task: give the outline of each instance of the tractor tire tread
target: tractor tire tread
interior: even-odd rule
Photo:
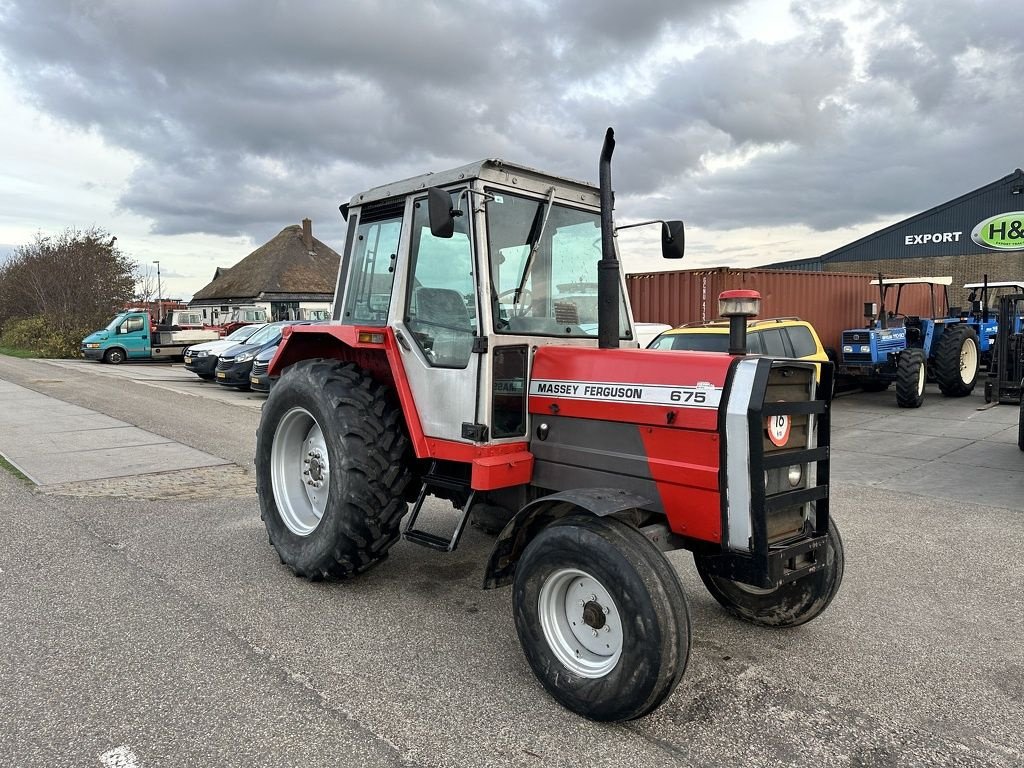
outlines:
[[[897,405],[902,408],[919,408],[923,401],[923,392],[919,390],[920,372],[919,368],[926,365],[926,360],[923,350],[913,348],[902,351],[897,365],[896,394]]]
[[[974,390],[978,376],[979,344],[977,335],[973,329],[966,325],[953,325],[945,330],[940,339],[935,352],[933,370],[935,380],[942,394],[948,397],[963,397],[969,395]],[[960,366],[962,350],[966,343],[973,343],[975,350],[974,358],[975,364],[969,381],[964,381]]]
[[[296,575],[312,580],[347,578],[363,572],[385,559],[391,546],[399,539],[399,524],[408,508],[402,497],[411,479],[411,450],[398,407],[389,388],[379,384],[354,363],[315,359],[294,364],[280,379],[268,398],[257,435],[257,484],[262,516],[278,555]],[[305,537],[298,537],[285,526],[276,508],[270,470],[270,453],[276,421],[296,396],[311,400],[302,407],[322,411],[317,417],[332,455],[331,491],[324,517],[317,529]],[[330,546],[316,546],[314,536],[333,536]],[[335,483],[335,473],[343,474],[344,482]]]

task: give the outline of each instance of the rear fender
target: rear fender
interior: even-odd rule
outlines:
[[[649,498],[613,488],[592,488],[568,490],[536,499],[525,506],[509,521],[498,536],[485,570],[483,588],[488,589],[510,584],[514,575],[516,564],[529,543],[543,528],[562,517],[583,512],[602,517],[631,512],[635,514],[637,525],[649,513],[645,510],[657,509],[656,503]]]
[[[268,368],[268,376],[282,375],[289,366],[306,359],[329,358],[354,363],[366,371],[378,382],[391,386],[396,393],[402,409],[407,431],[417,457],[429,456],[429,451],[392,328],[380,327],[364,328],[348,325],[285,326],[279,347]]]

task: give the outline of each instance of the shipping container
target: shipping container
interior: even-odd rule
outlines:
[[[879,302],[878,288],[869,284],[878,275],[847,273],[787,271],[763,269],[737,269],[723,267],[717,268],[659,272],[626,275],[626,283],[634,317],[637,322],[659,322],[676,326],[688,323],[712,321],[718,318],[718,296],[724,289],[756,289],[762,296],[761,317],[798,317],[814,326],[824,346],[839,349],[842,330],[865,327],[864,306],[866,302]],[[917,285],[904,287],[899,309],[901,314],[930,317],[932,313],[929,286]],[[936,288],[936,312],[942,316],[947,310],[941,286]],[[890,288],[886,297],[886,310],[891,311],[895,308],[896,288]]]

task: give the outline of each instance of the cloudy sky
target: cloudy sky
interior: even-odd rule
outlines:
[[[486,157],[498,157],[594,181],[603,130],[613,125],[618,141],[613,171],[619,223],[659,216],[685,219],[688,233],[687,266],[747,266],[817,255],[1009,173],[1024,163],[1024,4],[1018,0],[752,0],[480,0],[275,0],[0,0],[0,252],[66,226],[99,226],[118,236],[118,246],[145,266],[159,258],[167,295],[187,297],[208,282],[216,266],[229,266],[287,225],[312,217],[316,236],[340,250],[344,231],[336,205],[369,186]],[[638,229],[621,237],[627,272],[665,268]]]

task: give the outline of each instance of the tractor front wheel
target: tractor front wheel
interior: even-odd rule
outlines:
[[[694,552],[694,558],[698,573],[711,595],[733,615],[749,623],[771,627],[793,627],[810,621],[826,609],[838,591],[842,581],[845,560],[842,540],[834,521],[830,520],[825,555],[825,567],[807,576],[772,589],[758,588],[709,573],[706,556]]]
[[[402,494],[410,480],[409,446],[398,407],[390,399],[388,390],[355,365],[311,359],[290,367],[273,388],[265,404],[257,433],[256,476],[261,512],[273,547],[295,574],[312,579],[352,576],[383,560],[399,535],[399,523],[408,508]]]
[[[979,345],[977,335],[973,329],[966,325],[954,325],[947,328],[942,335],[936,348],[934,367],[934,376],[942,394],[951,397],[961,397],[969,395],[974,389],[979,371]]]
[[[897,406],[904,408],[917,408],[922,404],[925,389],[926,377],[926,358],[923,350],[916,348],[911,348],[900,352],[897,368],[896,391]]]
[[[654,710],[668,697],[686,670],[690,644],[690,624],[684,593],[675,571],[658,549],[636,529],[616,519],[573,515],[550,524],[530,542],[516,568],[513,592],[514,619],[522,647],[535,675],[552,696],[570,710],[596,721],[616,722],[638,718]]]

